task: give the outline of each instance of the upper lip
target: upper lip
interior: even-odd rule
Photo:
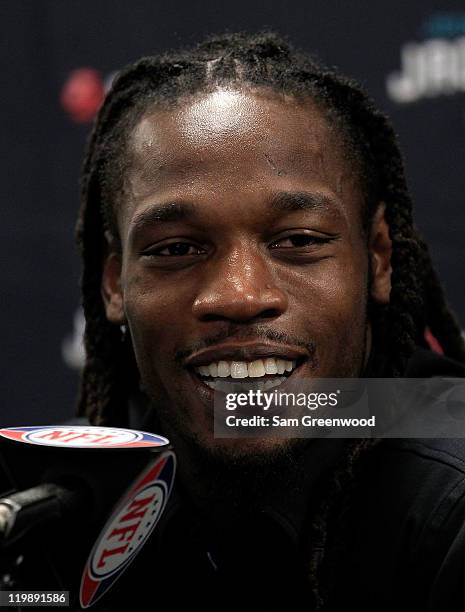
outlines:
[[[262,358],[273,357],[288,360],[301,360],[309,357],[308,352],[302,349],[281,344],[261,343],[252,343],[226,343],[207,348],[194,353],[186,359],[184,363],[185,367],[196,367],[205,365],[222,360],[250,362]]]

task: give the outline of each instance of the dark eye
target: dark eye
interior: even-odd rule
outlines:
[[[270,246],[270,248],[304,248],[309,246],[313,246],[327,243],[332,239],[329,237],[324,237],[301,233],[300,234],[296,233],[282,238],[274,242]]]
[[[201,248],[194,244],[186,242],[174,242],[161,247],[148,250],[143,253],[144,256],[155,257],[179,257],[197,255],[203,254],[204,252]]]

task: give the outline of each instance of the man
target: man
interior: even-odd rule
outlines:
[[[213,437],[213,396],[215,388],[228,389],[238,377],[279,385],[286,370],[286,379],[465,375],[465,350],[458,326],[446,305],[425,246],[416,233],[399,150],[391,126],[355,84],[318,65],[273,34],[217,36],[189,51],[141,60],[119,74],[99,114],[90,142],[84,167],[78,237],[84,261],[82,289],[86,317],[86,360],[79,408],[93,424],[129,425],[162,433],[170,439],[178,457],[178,483],[174,497],[154,537],[102,607],[125,610],[136,592],[149,596],[153,588],[160,600],[179,604],[188,594],[191,604],[222,607],[222,600],[240,607],[247,595],[267,607],[285,597],[291,609],[337,610],[356,605],[360,609],[389,609],[395,603],[412,609],[452,609],[453,596],[443,608],[445,586],[454,584],[453,568],[444,574],[442,565],[465,516],[454,503],[464,494],[462,463],[446,459],[452,445],[422,441],[399,444],[371,440],[223,439]],[[424,337],[428,329],[441,345],[445,358],[434,357]],[[453,450],[461,457],[464,452],[458,443]]]

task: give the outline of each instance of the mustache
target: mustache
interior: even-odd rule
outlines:
[[[316,347],[314,341],[304,341],[300,338],[291,334],[262,325],[256,325],[252,327],[230,323],[220,331],[214,335],[204,338],[200,341],[191,344],[179,349],[175,353],[175,361],[178,365],[182,365],[186,359],[192,354],[198,351],[224,342],[228,340],[244,340],[248,339],[261,340],[267,340],[279,344],[289,345],[303,348],[307,350],[312,360],[315,353]]]

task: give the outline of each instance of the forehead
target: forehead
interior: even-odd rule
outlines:
[[[304,100],[263,90],[220,89],[213,92],[183,99],[170,108],[152,108],[143,115],[129,135],[127,152],[129,160],[125,191],[133,202],[143,201],[157,193],[183,190],[195,197],[197,189],[216,189],[220,184],[223,191],[244,191],[248,189],[285,188],[287,183],[298,182],[322,186],[340,197],[358,188],[358,178],[347,158],[342,136],[337,126],[326,117],[315,102],[308,98]]]

